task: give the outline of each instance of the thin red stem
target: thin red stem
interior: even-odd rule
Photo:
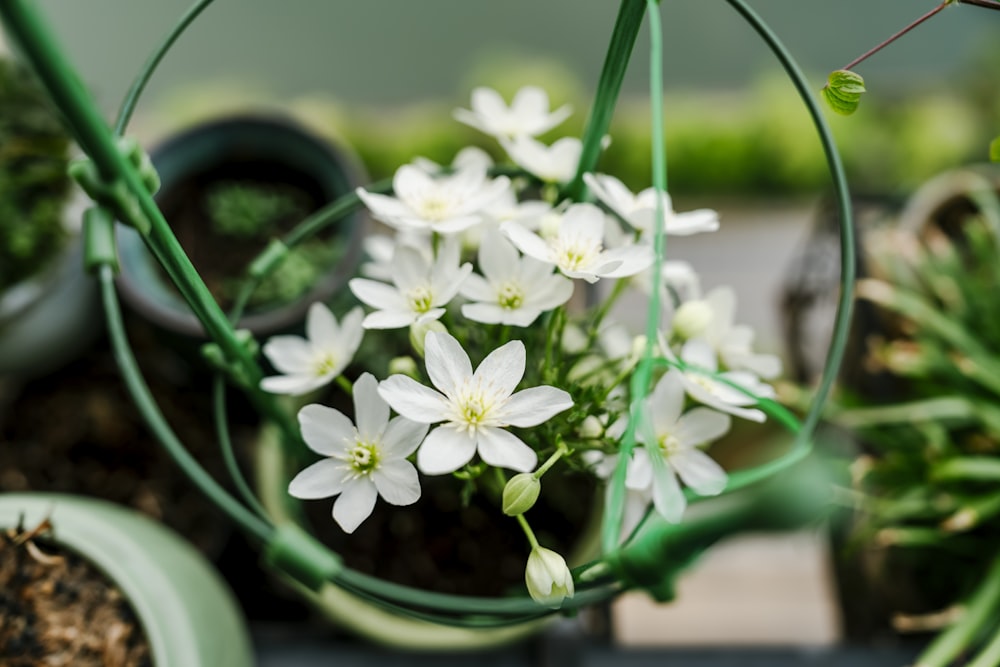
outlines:
[[[863,54],[842,68],[844,70],[849,70],[860,63],[900,38],[924,22],[928,20],[937,14],[950,4],[952,4],[954,0],[944,0],[941,4],[923,15],[873,48]],[[978,4],[988,0],[958,0],[961,2],[966,2],[970,4]]]

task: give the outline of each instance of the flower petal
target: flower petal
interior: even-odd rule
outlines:
[[[428,434],[423,443],[417,451],[417,465],[420,471],[428,475],[446,474],[459,469],[471,460],[475,454],[477,442],[475,437],[464,431],[460,431],[447,426],[439,426]]]
[[[381,441],[383,433],[389,421],[390,408],[378,393],[378,382],[372,374],[366,372],[360,376],[353,386],[353,399],[358,436],[365,442],[372,443]]]
[[[330,458],[325,458],[312,464],[298,473],[289,483],[288,492],[291,496],[301,499],[317,499],[330,497],[341,493],[344,487],[344,483],[349,477],[346,465],[341,461]]]
[[[401,415],[419,423],[428,424],[446,420],[447,401],[442,394],[421,384],[412,378],[401,374],[395,374],[381,382],[378,387],[378,392],[391,408]]]
[[[343,455],[355,443],[357,432],[351,420],[339,411],[319,404],[309,404],[300,409],[298,413],[298,420],[302,437],[310,449],[325,456],[334,456]]]
[[[310,375],[280,375],[267,377],[261,380],[260,387],[265,391],[278,394],[297,396],[305,394],[325,385],[334,377]]]
[[[404,458],[413,453],[425,438],[429,428],[428,424],[416,422],[401,416],[397,416],[391,420],[386,428],[382,438],[382,450],[386,457]]]
[[[280,372],[286,374],[306,374],[312,371],[314,360],[314,352],[308,341],[301,337],[289,335],[272,336],[264,345],[262,351],[272,365]]]
[[[677,422],[673,430],[675,437],[685,445],[693,447],[714,441],[727,433],[731,425],[731,419],[729,415],[706,408],[694,408],[683,415]]]
[[[518,427],[533,427],[547,420],[561,412],[572,407],[573,401],[569,393],[561,389],[549,386],[541,386],[522,390],[512,395],[504,407],[502,413],[502,418],[507,424]]]
[[[510,469],[520,472],[531,472],[537,465],[537,453],[518,437],[503,429],[492,427],[487,427],[478,429],[478,450],[481,460],[492,466]]]
[[[518,250],[523,253],[540,261],[552,264],[550,247],[541,237],[516,222],[508,221],[501,224],[501,230]]]
[[[374,484],[366,476],[355,480],[343,491],[333,505],[333,518],[345,532],[352,533],[371,514],[378,496],[378,492]]]
[[[690,487],[698,494],[704,496],[718,495],[725,489],[728,480],[725,470],[707,454],[699,449],[686,449],[673,453],[669,458],[669,462],[686,485]]]
[[[456,339],[448,333],[429,331],[425,339],[425,363],[428,376],[436,388],[449,397],[454,396],[457,390],[473,375],[471,363],[468,356]]]
[[[653,504],[659,514],[667,521],[671,523],[679,523],[682,518],[687,502],[673,471],[659,455],[649,457],[653,474]]]
[[[526,362],[526,353],[524,345],[521,341],[515,340],[507,343],[493,351],[483,360],[473,375],[474,381],[478,380],[481,386],[486,389],[497,399],[504,399],[510,396],[524,375]]]
[[[382,463],[377,469],[372,472],[371,478],[379,494],[387,502],[393,505],[401,506],[413,504],[420,498],[421,492],[417,471],[411,463],[405,460],[395,460]]]
[[[648,400],[654,429],[657,434],[673,431],[684,407],[685,395],[685,389],[682,372],[676,369],[671,369],[660,378]]]

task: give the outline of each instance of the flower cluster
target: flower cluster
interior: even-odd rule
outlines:
[[[338,319],[318,303],[309,311],[305,339],[287,336],[269,340],[263,351],[279,374],[263,380],[264,390],[301,395],[336,380],[353,394],[354,420],[336,409],[309,403],[299,413],[302,438],[321,458],[291,480],[290,494],[309,499],[337,496],[332,518],[350,533],[371,513],[378,497],[395,506],[419,501],[421,475],[452,475],[504,493],[497,512],[518,518],[530,545],[525,578],[528,591],[540,604],[557,607],[575,591],[564,557],[538,543],[525,516],[542,492],[542,477],[557,465],[589,470],[603,479],[618,465],[620,441],[630,415],[627,384],[642,344],[611,318],[611,305],[624,289],[603,290],[600,282],[659,291],[669,306],[656,348],[667,366],[640,406],[635,448],[627,462],[628,524],[633,527],[651,508],[673,523],[680,520],[686,505],[681,483],[699,495],[715,495],[727,486],[727,473],[704,449],[729,430],[733,417],[763,422],[765,414],[754,404],[774,393],[765,382],[781,371],[777,358],[754,352],[752,330],[734,323],[735,299],[732,290],[718,287],[703,295],[690,265],[667,261],[654,273],[654,240],[660,215],[666,235],[686,235],[717,230],[720,222],[714,210],[675,213],[669,195],[651,188],[635,194],[613,176],[591,172],[582,177],[593,199],[573,202],[563,194],[576,173],[581,154],[581,140],[568,136],[548,145],[535,138],[563,122],[570,109],[550,110],[547,94],[530,86],[517,93],[509,107],[493,89],[475,89],[470,109],[457,109],[455,119],[495,137],[515,167],[499,170],[481,149],[464,149],[447,168],[420,158],[397,169],[390,194],[358,189],[358,197],[387,232],[367,238],[368,261],[348,286],[367,311],[356,308]],[[383,334],[396,357],[388,367],[397,371],[378,381],[384,370],[357,353],[364,337]],[[598,289],[610,295],[595,309],[582,306]],[[392,338],[387,330],[403,330],[409,335]]]

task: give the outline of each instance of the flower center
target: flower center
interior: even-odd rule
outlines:
[[[480,387],[473,387],[465,386],[458,394],[453,402],[454,410],[454,415],[451,421],[453,426],[459,430],[473,433],[483,426],[496,426],[500,424],[496,418],[494,397],[489,395]]]
[[[438,222],[447,219],[450,215],[452,207],[452,202],[447,198],[439,194],[430,194],[421,200],[416,208],[420,216],[426,220]]]
[[[555,261],[561,269],[568,271],[579,271],[592,265],[602,250],[602,245],[597,238],[561,238],[556,241],[553,251]]]
[[[348,453],[347,462],[356,474],[360,476],[369,474],[379,467],[380,461],[379,451],[376,445],[372,443],[364,442],[359,441]]]
[[[664,457],[669,457],[682,449],[680,439],[669,433],[659,436],[657,443]]]
[[[713,395],[717,395],[719,391],[717,383],[710,378],[699,373],[690,372],[686,374],[688,379],[708,392]]]
[[[507,282],[502,285],[498,291],[497,297],[499,305],[506,310],[518,310],[523,304],[525,295],[524,291],[520,285],[514,282]]]
[[[406,295],[410,306],[413,311],[419,313],[426,313],[432,308],[433,302],[433,296],[430,289],[426,286],[419,286],[409,290]]]
[[[329,352],[325,352],[315,363],[314,371],[317,376],[323,376],[335,370],[337,365],[337,361],[333,354]]]

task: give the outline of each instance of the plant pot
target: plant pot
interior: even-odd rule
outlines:
[[[203,124],[172,137],[151,152],[151,159],[162,181],[156,200],[183,247],[203,277],[241,250],[245,256],[235,261],[227,277],[235,279],[243,276],[247,264],[265,249],[269,239],[211,239],[209,226],[204,219],[205,200],[212,187],[235,181],[292,189],[302,198],[302,216],[314,212],[361,185],[361,171],[352,155],[343,147],[334,147],[283,118],[243,116]],[[121,226],[118,232],[121,270],[117,285],[127,305],[162,329],[185,338],[204,339],[203,330],[146,247],[137,231]],[[302,321],[311,302],[329,300],[347,281],[359,260],[362,235],[362,216],[355,214],[336,223],[322,240],[337,251],[310,288],[290,300],[249,309],[237,325],[263,337],[293,328]]]
[[[80,237],[74,237],[60,255],[43,273],[21,282],[0,294],[0,377],[9,375],[24,378],[38,377],[53,371],[72,359],[91,343],[103,327],[96,284],[84,271]]]
[[[53,527],[52,540],[55,544],[79,555],[106,575],[130,604],[144,631],[154,667],[243,667],[253,663],[252,649],[241,612],[221,578],[197,552],[177,535],[137,513],[112,504],[82,497],[58,494],[4,494],[0,499],[0,527],[7,529],[23,525],[30,529],[48,517]]]
[[[399,649],[427,651],[451,651],[482,649],[512,643],[543,630],[554,617],[504,627],[484,628],[454,627],[406,617],[392,612],[328,583],[316,593],[286,577],[286,582],[335,625],[371,641]],[[328,543],[330,537],[322,534],[329,523],[334,531],[339,531],[329,514],[329,501],[316,501],[305,507],[287,493],[288,482],[293,473],[276,431],[265,430],[256,450],[255,470],[259,496],[275,523],[303,522],[307,510],[318,510],[310,517],[315,520],[309,530]],[[573,540],[572,550],[566,552],[571,566],[578,565],[597,555],[599,516],[577,500],[587,512],[586,523]],[[379,557],[387,563],[409,558],[413,561],[435,551],[443,558],[455,558],[456,543],[443,544],[437,535],[432,546],[406,547],[404,551],[388,551]],[[481,556],[499,577],[503,554],[488,551]],[[336,545],[338,552],[349,566],[358,556],[349,551],[350,546]],[[517,575],[523,582],[524,562],[529,552],[525,544],[522,553],[517,554]],[[398,517],[402,509],[422,512],[421,503],[428,502],[426,496],[410,508],[390,507],[389,511]],[[391,533],[399,524],[393,521],[379,529],[383,533]],[[410,581],[397,581],[419,588]],[[458,522],[456,511],[451,520]],[[325,520],[322,526],[317,525],[317,520]],[[376,576],[391,578],[380,572]],[[370,517],[365,524],[377,519]],[[515,544],[522,546],[523,538]],[[513,523],[513,519],[502,517]]]

